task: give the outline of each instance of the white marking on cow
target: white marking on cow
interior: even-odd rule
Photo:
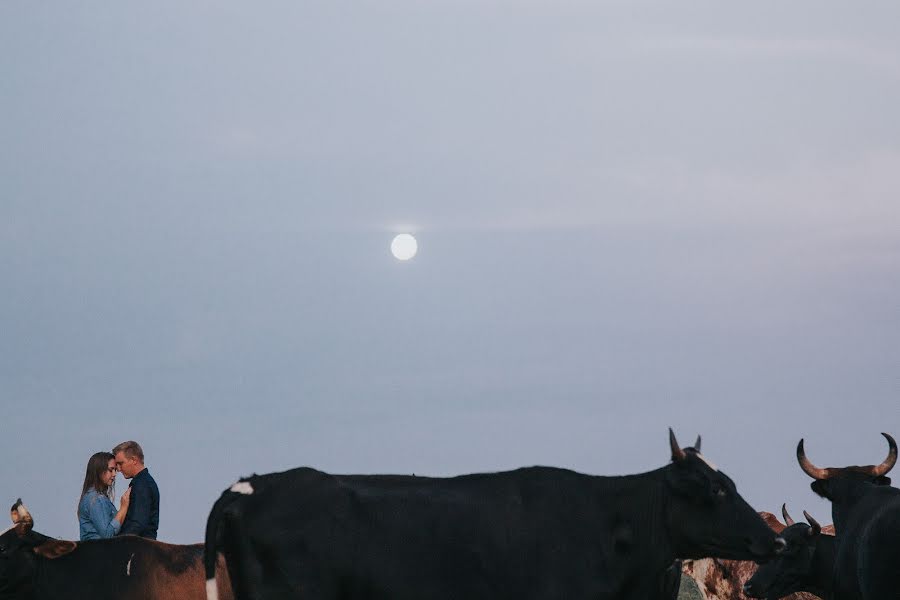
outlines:
[[[240,481],[231,486],[230,491],[241,494],[250,495],[254,493],[254,489],[250,483],[245,481]]]
[[[130,571],[132,562],[134,555],[134,553],[132,553],[126,566],[126,576],[130,576]]]
[[[699,458],[705,463],[714,471],[719,471],[718,467],[710,461],[704,457],[701,453],[697,452],[697,457]]]
[[[206,588],[207,600],[218,600],[218,592],[215,577],[207,580],[206,583]]]
[[[30,519],[30,514],[27,509],[24,505],[20,503],[17,507],[17,513],[19,514],[20,520],[25,519]]]

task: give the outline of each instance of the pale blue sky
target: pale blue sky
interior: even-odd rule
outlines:
[[[456,0],[378,2],[158,2],[151,5],[11,1],[0,4],[0,395],[4,412],[0,501],[25,500],[44,534],[76,538],[75,508],[87,457],[128,438],[142,442],[163,496],[160,537],[173,542],[199,542],[211,502],[239,476],[307,465],[338,472],[393,472],[444,475],[545,463],[603,475],[648,471],[668,461],[666,427],[673,426],[685,445],[702,433],[705,450],[757,509],[777,510],[782,502],[829,522],[829,505],[812,494],[792,455],[801,436],[813,461],[832,465],[880,462],[886,449],[880,430],[900,436],[900,37],[900,7],[890,1],[859,6],[836,2],[679,3]],[[391,236],[406,229],[418,235],[419,255],[407,264],[390,258]]]

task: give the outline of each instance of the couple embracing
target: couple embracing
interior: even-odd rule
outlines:
[[[126,441],[113,448],[111,452],[98,452],[91,456],[88,462],[82,491],[78,506],[78,515],[81,541],[108,538],[118,535],[132,534],[156,540],[159,520],[159,491],[155,481],[144,464],[144,455],[141,447],[136,441]],[[124,477],[131,480],[129,487],[121,496],[119,509],[113,504],[116,472],[121,472]]]

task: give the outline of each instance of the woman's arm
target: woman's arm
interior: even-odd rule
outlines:
[[[101,538],[109,538],[115,536],[121,528],[121,523],[116,518],[115,508],[111,501],[104,496],[98,494],[90,499],[88,508],[89,514],[89,519]]]

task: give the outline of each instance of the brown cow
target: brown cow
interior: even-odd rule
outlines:
[[[47,600],[59,598],[89,598],[93,600],[206,600],[206,588],[203,564],[203,544],[175,545],[130,535],[107,539],[76,542],[54,539],[34,531],[32,518],[20,501],[14,506],[17,516],[12,527],[0,535],[0,592],[4,598],[20,600]],[[219,557],[217,572],[220,598],[231,600],[232,596],[224,561]]]
[[[706,558],[708,559],[688,560],[683,561],[683,574],[690,577],[695,581],[702,596],[705,600],[744,600],[748,597],[743,592],[743,586],[755,572],[758,565],[752,561],[740,561]],[[774,514],[767,512],[759,512],[763,518],[776,533],[780,533],[786,526],[777,519]],[[814,600],[819,597],[805,592],[801,592],[784,597],[789,600]],[[834,528],[831,524],[822,528],[822,533],[834,536]],[[791,523],[790,518],[783,505],[782,510],[785,520]]]

